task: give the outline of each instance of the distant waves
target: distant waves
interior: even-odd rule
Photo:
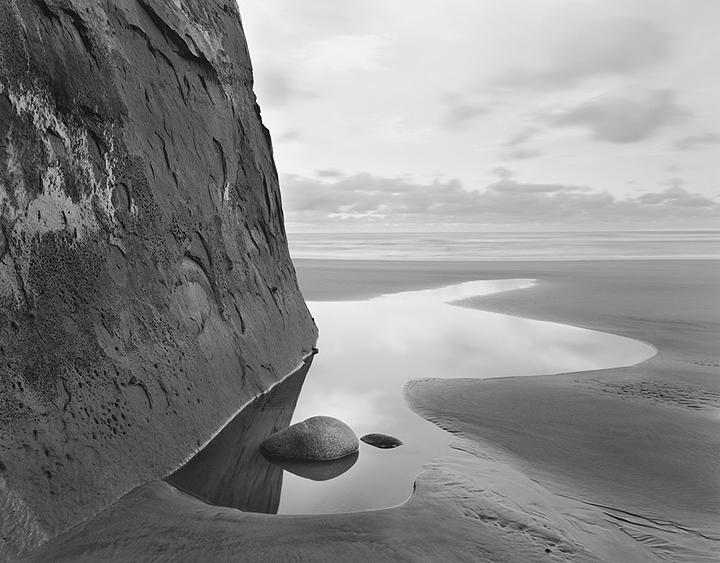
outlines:
[[[302,259],[406,260],[461,261],[506,260],[596,260],[619,259],[720,259],[720,231],[650,231],[626,232],[559,232],[477,233],[456,232],[370,233],[289,233],[288,238],[292,257]]]

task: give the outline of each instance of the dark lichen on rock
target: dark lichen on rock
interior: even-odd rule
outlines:
[[[164,476],[186,459],[243,405],[295,369],[316,342],[316,330],[300,294],[288,253],[273,159],[255,105],[250,62],[236,5],[231,0],[139,1],[20,0],[1,3],[0,34],[0,447],[4,468],[0,474],[0,558],[21,553],[92,515],[141,482]]]

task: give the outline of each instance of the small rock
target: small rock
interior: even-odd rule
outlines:
[[[363,442],[378,448],[388,449],[398,447],[404,444],[403,442],[397,438],[388,435],[377,433],[371,433],[360,438]]]
[[[359,447],[358,438],[349,426],[337,419],[325,416],[317,416],[295,424],[270,436],[260,444],[260,451],[267,456],[311,460],[332,460],[344,457],[358,451]]]

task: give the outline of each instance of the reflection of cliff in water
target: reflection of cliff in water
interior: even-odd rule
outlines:
[[[233,418],[218,435],[182,467],[165,479],[171,485],[208,503],[253,512],[277,514],[281,493],[283,469],[267,461],[258,451],[259,443],[272,434],[287,427],[291,420],[302,385],[312,362],[312,355],[304,363],[302,367],[268,392],[258,397]]]

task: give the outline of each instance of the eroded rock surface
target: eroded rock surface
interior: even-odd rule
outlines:
[[[326,416],[315,416],[292,425],[266,438],[260,445],[260,450],[264,455],[273,457],[306,460],[335,460],[357,452],[359,447],[358,438],[350,427],[343,422],[335,418]]]
[[[252,71],[235,0],[0,0],[0,375],[0,557],[23,552],[92,515],[140,483],[165,476],[193,454],[240,407],[296,368],[315,342],[317,333],[299,292],[287,250],[278,185],[267,129],[263,127],[252,89]]]

